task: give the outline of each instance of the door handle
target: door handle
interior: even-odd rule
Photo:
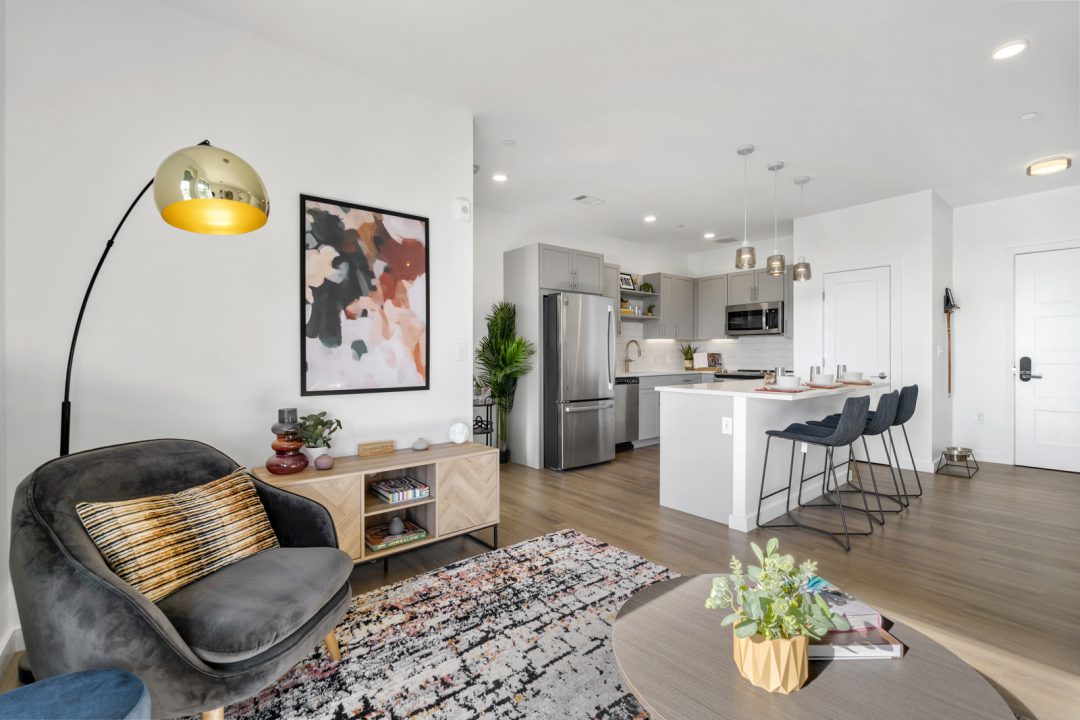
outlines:
[[[605,404],[581,408],[566,407],[564,411],[565,413],[570,414],[588,412],[594,412],[606,409],[614,409],[614,404],[612,403]]]
[[[1031,358],[1029,357],[1025,356],[1020,358],[1019,367],[1019,377],[1020,381],[1025,382],[1035,379],[1042,379],[1042,375],[1034,375],[1031,371]]]

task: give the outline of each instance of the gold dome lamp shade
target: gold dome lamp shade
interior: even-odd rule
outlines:
[[[207,144],[177,150],[162,162],[154,177],[154,199],[162,218],[172,226],[195,233],[217,235],[243,234],[261,228],[268,220],[269,204],[266,188],[256,171],[238,155]]]
[[[128,207],[106,244],[88,283],[76,320],[68,356],[61,413],[60,456],[69,454],[71,415],[70,388],[76,347],[83,318],[96,280],[123,225],[141,199],[153,185],[157,210],[167,223],[182,230],[209,235],[237,235],[255,230],[266,224],[269,212],[269,203],[266,187],[255,170],[239,156],[205,142],[179,150],[165,158],[152,179],[147,182]]]

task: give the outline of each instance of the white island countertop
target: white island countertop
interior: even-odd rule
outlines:
[[[886,382],[858,385],[845,385],[835,389],[810,389],[798,393],[767,391],[758,391],[764,384],[762,380],[728,380],[722,382],[687,384],[668,386],[661,386],[655,389],[660,392],[718,395],[730,397],[750,397],[768,400],[789,401],[805,400],[846,394],[856,391],[867,391],[875,387],[889,385]]]

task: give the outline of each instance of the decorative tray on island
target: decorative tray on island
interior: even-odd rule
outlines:
[[[841,383],[831,383],[827,384],[821,383],[814,383],[810,382],[805,384],[806,387],[812,389],[838,389],[844,385]]]
[[[807,387],[793,388],[781,388],[774,386],[764,386],[755,389],[758,392],[764,392],[781,393],[794,394],[808,391],[812,388]]]
[[[873,381],[866,379],[861,380],[838,380],[837,382],[842,385],[865,386],[873,386]]]

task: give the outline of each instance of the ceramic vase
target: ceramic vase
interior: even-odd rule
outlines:
[[[768,640],[758,634],[745,638],[733,637],[734,659],[741,675],[754,685],[770,692],[786,694],[796,691],[804,685],[808,678],[808,638],[804,636],[785,639]]]
[[[306,446],[302,448],[303,454],[307,457],[309,464],[319,470],[327,470],[332,468],[334,463],[334,457],[328,453],[327,447],[308,447]]]
[[[272,426],[271,431],[275,433],[275,439],[271,446],[276,453],[266,461],[266,467],[271,473],[279,475],[291,474],[305,469],[308,465],[308,459],[301,451],[303,443],[299,436],[300,424],[298,420],[296,408],[284,408],[278,410],[278,422]]]

